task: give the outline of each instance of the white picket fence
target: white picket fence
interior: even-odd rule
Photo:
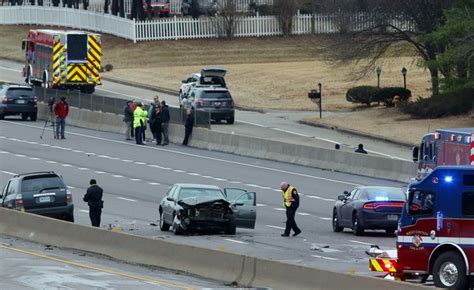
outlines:
[[[222,19],[218,17],[202,17],[195,19],[188,17],[175,17],[142,21],[135,21],[108,14],[99,13],[84,10],[58,7],[20,6],[5,6],[0,8],[0,24],[30,24],[59,26],[90,30],[114,35],[135,41],[205,38],[214,38],[226,36],[222,30]],[[298,35],[311,33],[322,34],[364,30],[381,21],[377,15],[358,14],[346,15],[314,15],[304,15],[298,14],[294,16],[292,34]],[[282,35],[278,18],[274,16],[257,16],[243,16],[236,19],[233,37],[257,37]],[[394,26],[413,31],[416,27],[411,23],[398,17],[393,17],[388,19]]]

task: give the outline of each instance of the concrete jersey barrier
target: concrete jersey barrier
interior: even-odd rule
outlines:
[[[22,239],[63,248],[68,248],[86,251],[133,263],[155,266],[184,272],[208,278],[226,282],[236,282],[243,286],[254,287],[270,287],[274,289],[316,289],[335,290],[346,289],[359,290],[374,289],[397,290],[426,289],[419,285],[332,272],[313,268],[258,258],[227,252],[196,247],[122,233],[74,224],[41,216],[0,208],[0,233]]]
[[[258,158],[273,160],[324,169],[403,182],[407,182],[416,175],[416,166],[412,162],[349,152],[281,142],[252,137],[217,132],[203,128],[194,128],[192,137],[189,144],[194,147]],[[93,111],[71,107],[67,121],[69,125],[116,133],[123,133],[125,129],[121,115]],[[181,143],[184,136],[184,125],[169,124],[170,142]],[[39,119],[45,119],[49,117],[46,104],[39,104]]]

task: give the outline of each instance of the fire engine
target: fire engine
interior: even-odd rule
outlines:
[[[423,177],[437,166],[444,165],[474,165],[474,127],[472,128],[463,128],[439,129],[432,133],[427,134],[423,136],[420,146],[415,146],[413,149],[413,161],[418,163],[418,179]]]
[[[96,85],[101,85],[100,73],[101,69],[101,38],[99,34],[80,31],[50,30],[41,29],[35,29],[29,31],[27,39],[23,40],[21,49],[25,50],[25,64],[23,70],[23,75],[27,84],[40,85],[47,88],[64,88],[69,89],[76,88],[80,89],[82,93],[93,93]]]
[[[370,270],[391,273],[395,278],[406,279],[412,277],[421,277],[423,283],[431,274],[436,287],[456,289],[468,289],[470,276],[474,276],[474,166],[466,165],[464,166],[438,166],[421,180],[410,184],[408,188],[408,199],[402,212],[397,233],[396,256],[386,255],[386,252],[371,249],[368,254],[376,253],[370,260]]]

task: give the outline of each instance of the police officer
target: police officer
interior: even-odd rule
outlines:
[[[284,237],[288,237],[292,229],[294,232],[293,237],[298,235],[302,232],[298,227],[295,221],[295,217],[296,211],[299,206],[299,196],[296,189],[286,182],[281,182],[280,187],[283,193],[282,194],[283,199],[286,210],[286,216],[287,218],[285,232],[280,236]]]
[[[83,201],[88,203],[89,209],[89,214],[91,221],[92,227],[100,227],[101,215],[103,204],[102,197],[103,193],[103,189],[97,185],[96,179],[90,179],[90,186],[87,190],[87,192],[84,197]]]
[[[133,113],[134,115],[133,124],[135,132],[136,145],[137,144],[145,144],[143,138],[142,140],[143,134],[143,128],[146,124],[147,112],[142,109],[142,104],[141,102],[137,102],[136,106],[137,106]]]

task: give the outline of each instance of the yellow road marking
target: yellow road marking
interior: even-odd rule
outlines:
[[[0,248],[17,252],[50,260],[79,267],[107,273],[125,277],[141,281],[154,283],[166,286],[171,287],[190,290],[195,288],[187,285],[177,284],[153,278],[139,276],[127,273],[99,267],[82,263],[76,261],[68,260],[46,255],[31,251],[21,249],[10,246],[0,245]]]

